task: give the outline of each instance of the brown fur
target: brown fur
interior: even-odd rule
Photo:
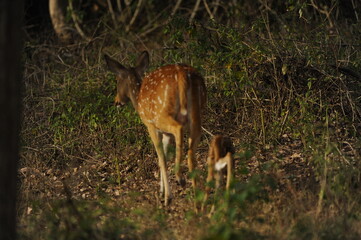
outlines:
[[[219,187],[223,172],[228,172],[227,173],[227,181],[226,188],[229,189],[231,178],[233,173],[232,172],[234,168],[234,164],[233,155],[235,151],[231,140],[227,137],[220,135],[216,135],[212,140],[210,146],[207,160],[208,164],[208,170],[207,183],[209,184],[216,176],[216,187]],[[216,171],[215,167],[218,161],[226,157],[228,158],[227,167],[227,171],[224,168],[220,171]],[[207,186],[207,192],[209,192],[209,186]]]
[[[175,171],[177,181],[184,186],[184,181],[180,173],[180,164],[182,156],[184,128],[189,129],[190,134],[189,139],[188,162],[189,172],[193,171],[195,167],[195,150],[200,140],[201,130],[201,112],[205,105],[206,101],[206,90],[203,78],[195,69],[187,65],[179,64],[163,66],[150,73],[142,78],[144,71],[147,67],[149,62],[149,56],[147,52],[143,52],[138,59],[136,68],[126,68],[116,61],[107,56],[105,58],[108,66],[111,71],[117,74],[117,87],[116,104],[124,104],[129,98],[140,117],[147,128],[157,152],[161,174],[161,192],[165,189],[164,196],[166,206],[171,198],[171,196],[166,169],[166,156],[162,144],[163,133],[174,135],[176,144],[176,164]],[[196,179],[192,178],[192,185],[194,189],[196,186]]]

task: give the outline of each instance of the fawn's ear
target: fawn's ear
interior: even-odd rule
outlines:
[[[127,72],[127,69],[121,64],[117,61],[113,59],[106,54],[104,54],[104,56],[108,69],[112,72],[119,75],[122,75]]]
[[[139,56],[137,60],[136,66],[136,70],[140,76],[143,76],[145,72],[149,65],[149,53],[147,51],[143,51]]]

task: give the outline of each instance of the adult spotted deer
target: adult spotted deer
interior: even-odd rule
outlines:
[[[233,172],[234,166],[233,154],[235,153],[233,145],[231,140],[227,137],[221,135],[217,135],[213,137],[210,146],[207,161],[208,167],[207,186],[206,191],[208,195],[210,189],[209,184],[215,177],[216,181],[216,188],[218,188],[223,177],[223,172],[227,172],[227,178],[226,187],[227,191],[229,189]],[[227,169],[224,168],[227,166]]]
[[[139,55],[135,68],[131,67],[127,68],[115,60],[106,55],[105,58],[108,68],[117,75],[117,93],[115,99],[115,105],[125,104],[129,99],[133,106],[138,113],[142,121],[146,126],[156,150],[158,158],[160,170],[160,191],[164,196],[164,205],[168,205],[172,197],[166,168],[167,148],[170,138],[170,134],[174,136],[176,145],[176,158],[175,171],[176,179],[183,187],[185,182],[180,172],[180,164],[182,156],[183,142],[183,137],[185,128],[189,129],[188,169],[191,173],[195,167],[195,152],[201,136],[201,112],[205,105],[206,101],[206,90],[203,78],[195,69],[190,66],[182,64],[176,64],[163,66],[144,76],[145,71],[149,64],[149,55],[146,50]],[[195,190],[196,184],[196,179],[192,177],[192,185]]]

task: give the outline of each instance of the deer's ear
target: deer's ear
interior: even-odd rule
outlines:
[[[106,64],[109,70],[114,73],[119,75],[123,75],[127,70],[124,66],[117,61],[113,59],[106,54],[104,54],[104,59],[105,57]]]
[[[140,76],[143,76],[145,72],[149,65],[149,53],[147,51],[143,51],[140,55],[137,60],[136,66],[136,70]]]

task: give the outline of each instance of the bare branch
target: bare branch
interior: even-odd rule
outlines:
[[[356,10],[357,9],[357,5],[356,5],[354,0],[351,0],[352,5],[355,15],[357,22],[359,22],[359,18],[358,14]]]
[[[198,10],[201,0],[197,0],[197,1],[194,7],[191,15],[189,19],[189,22],[192,23],[195,17],[196,13]]]
[[[121,1],[122,0],[117,0],[116,3],[117,3],[117,7],[119,12],[122,12]]]
[[[129,31],[131,27],[134,23],[140,11],[142,4],[143,0],[139,0],[137,4],[136,9],[134,13],[132,18],[126,28],[127,33]]]
[[[114,10],[112,5],[111,0],[107,0],[109,11],[111,15],[113,22],[115,28],[117,28],[117,22]]]
[[[79,23],[77,15],[75,13],[72,2],[74,1],[70,0],[68,1],[69,3],[69,9],[71,12],[71,16],[74,23],[76,29],[80,36],[84,39],[88,41],[90,41],[90,38],[86,36],[86,35],[81,28]]]
[[[182,1],[183,0],[177,0],[177,2],[172,11],[170,16],[173,17],[178,9]]]
[[[206,0],[203,0],[203,2],[205,6],[206,10],[209,15],[211,20],[214,20],[214,16],[213,16],[212,12],[211,12]]]
[[[214,4],[214,8],[212,14],[214,17],[216,15],[219,5],[219,0],[216,0]]]
[[[311,3],[312,7],[313,7],[322,14],[324,14],[326,17],[329,23],[331,28],[334,27],[334,24],[331,18],[331,13],[333,10],[335,6],[335,5],[331,7],[329,11],[327,11],[327,6],[326,6],[322,8],[321,8],[315,4],[314,0],[311,0]]]

